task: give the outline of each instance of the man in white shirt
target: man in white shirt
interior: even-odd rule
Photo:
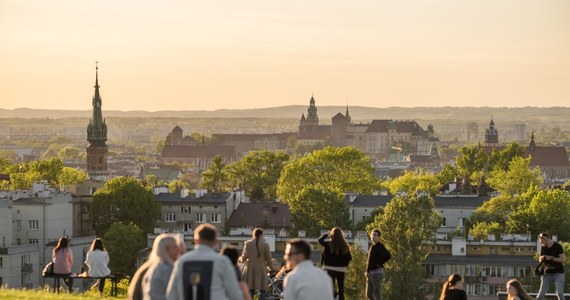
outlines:
[[[219,300],[223,299],[238,300],[244,300],[239,286],[235,270],[229,259],[225,256],[220,255],[214,250],[217,244],[217,230],[212,224],[202,224],[195,229],[194,236],[196,247],[179,258],[175,264],[168,286],[166,294],[166,299],[171,300],[178,300],[182,299],[187,300]]]
[[[284,285],[283,300],[333,300],[333,294],[332,281],[326,272],[314,266],[310,259],[311,249],[310,245],[306,241],[299,239],[293,239],[287,242],[284,258],[293,270],[284,278]]]

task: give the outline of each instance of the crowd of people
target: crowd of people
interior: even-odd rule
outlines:
[[[162,234],[155,239],[148,259],[134,274],[128,289],[128,298],[135,300],[215,299],[250,300],[257,294],[259,300],[265,300],[268,290],[268,274],[275,274],[275,278],[283,278],[281,299],[288,300],[320,299],[325,300],[345,300],[345,275],[352,258],[351,251],[342,230],[336,227],[319,237],[318,242],[322,247],[320,269],[314,265],[311,258],[311,245],[303,239],[292,239],[287,242],[284,255],[285,264],[279,270],[271,256],[269,244],[265,241],[262,228],[253,230],[252,239],[245,241],[241,256],[235,247],[227,246],[217,253],[218,233],[216,227],[210,224],[202,224],[194,230],[195,249],[187,252],[184,242],[180,235]],[[536,300],[542,300],[551,285],[555,285],[558,300],[564,299],[564,264],[565,258],[562,246],[545,233],[540,233],[539,238],[541,245],[538,270],[541,277],[541,284]],[[366,298],[373,300],[381,300],[385,265],[391,258],[390,252],[380,241],[380,230],[370,232],[371,246],[368,251],[367,267],[364,276],[366,280]],[[111,272],[108,267],[109,257],[101,239],[97,238],[92,243],[85,260],[88,277],[101,278],[95,283],[102,295],[106,278]],[[66,237],[61,237],[52,252],[53,274],[62,276],[69,290],[72,291],[73,283],[72,277],[73,254]],[[459,274],[451,274],[443,285],[440,300],[467,300],[463,277]],[[510,279],[506,285],[508,300],[527,300],[532,299],[525,291],[522,284],[516,279]]]

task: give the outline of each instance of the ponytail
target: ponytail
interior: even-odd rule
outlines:
[[[440,300],[445,300],[447,293],[450,288],[451,287],[455,286],[458,282],[462,280],[462,279],[461,275],[457,274],[451,274],[448,278],[446,282],[443,284],[442,291],[440,298]]]
[[[263,230],[259,228],[257,228],[253,230],[253,235],[256,241],[257,258],[261,256],[261,254],[259,250],[259,237],[263,234]]]

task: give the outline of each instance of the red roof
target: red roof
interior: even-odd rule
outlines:
[[[570,166],[568,155],[564,147],[548,146],[537,146],[532,152],[528,146],[525,150],[525,155],[527,158],[530,154],[531,158],[530,166],[554,166],[558,167],[563,166]]]

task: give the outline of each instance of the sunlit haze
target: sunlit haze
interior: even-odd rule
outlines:
[[[340,1],[334,0],[246,1],[154,1],[0,0],[0,108],[90,109],[95,75],[95,61],[99,61],[99,76],[104,110],[209,110],[227,108],[248,108],[306,104],[313,91],[318,105],[405,106],[568,106],[570,102],[570,1],[566,0],[494,0]]]

